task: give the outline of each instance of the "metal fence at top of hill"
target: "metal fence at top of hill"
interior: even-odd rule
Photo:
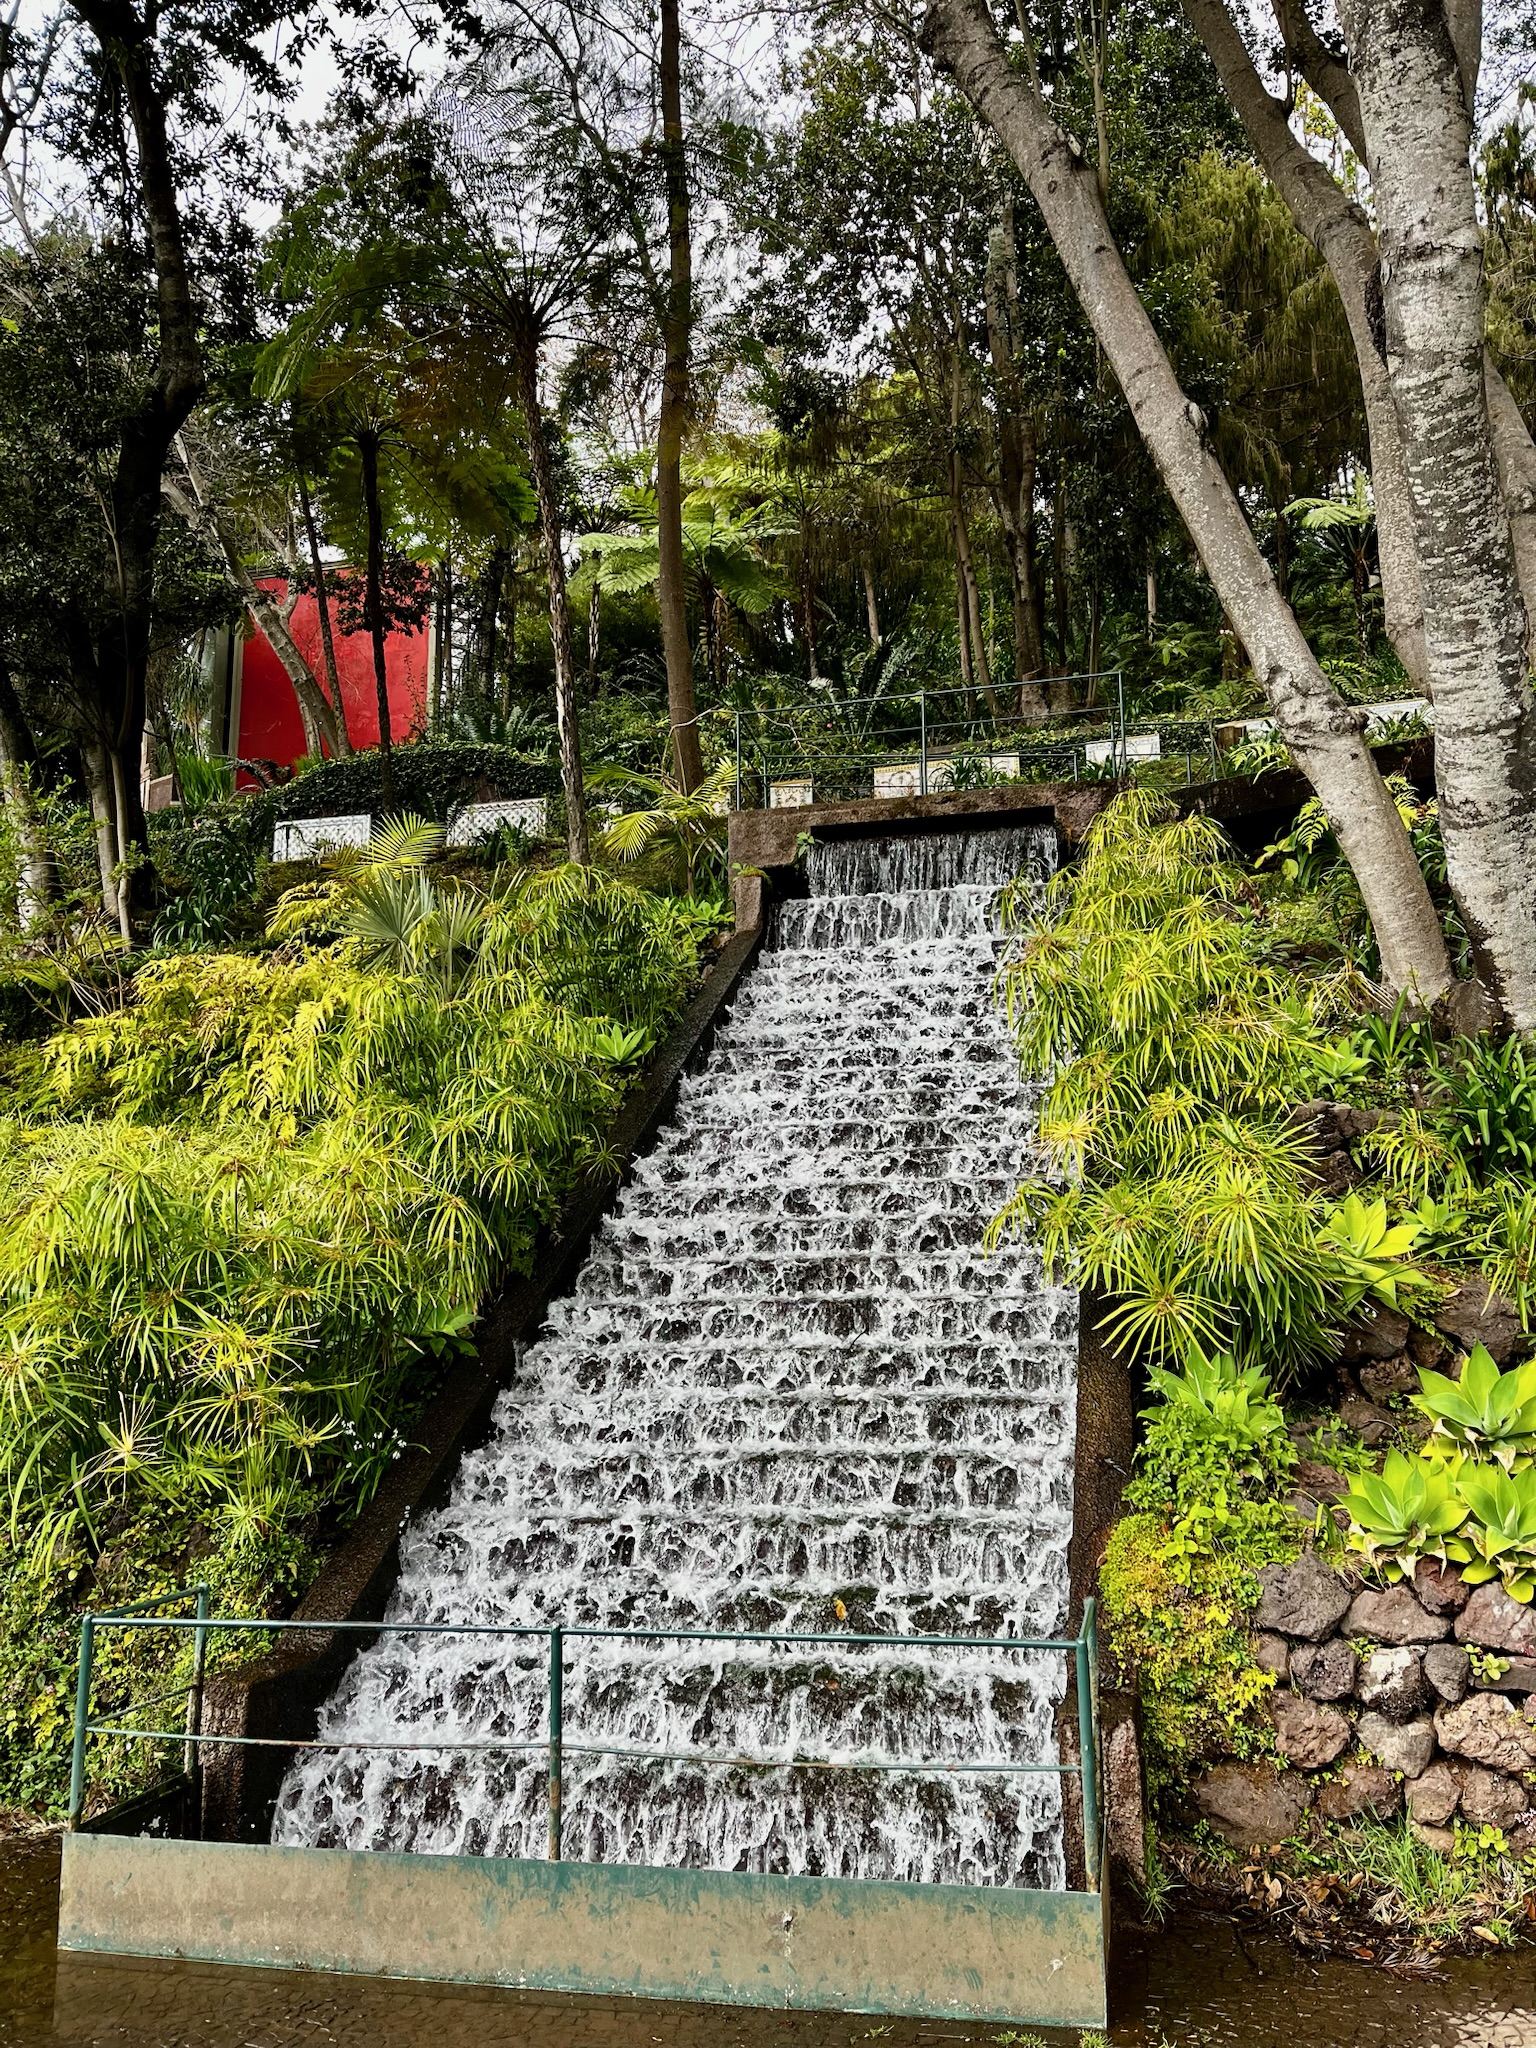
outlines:
[[[1219,756],[1211,720],[1138,720],[1127,717],[1123,672],[1105,671],[1039,679],[1028,686],[926,689],[867,698],[828,698],[795,706],[740,709],[734,715],[735,807],[775,808],[872,798],[916,796],[1017,783],[1120,779],[1142,762],[1185,756],[1189,775],[1213,769]],[[1040,702],[1069,706],[1040,715]]]
[[[825,697],[797,705],[737,709],[734,714],[734,807],[742,809],[795,807],[876,798],[900,798],[1012,784],[1111,781],[1144,776],[1170,787],[1279,764],[1285,757],[1255,762],[1230,749],[1257,745],[1266,751],[1276,732],[1272,716],[1128,713],[1123,671],[1109,670],[992,686],[924,689],[860,698]],[[1357,705],[1370,744],[1403,743],[1433,731],[1433,707],[1423,699]]]

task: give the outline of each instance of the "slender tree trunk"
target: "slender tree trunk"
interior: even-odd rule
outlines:
[[[669,239],[669,274],[663,327],[664,361],[657,449],[658,599],[676,772],[681,790],[691,793],[703,775],[689,634],[682,534],[682,449],[690,401],[693,306],[690,198],[682,112],[679,0],[659,0],[662,147]]]
[[[948,507],[951,547],[954,565],[957,618],[957,645],[961,684],[967,695],[967,705],[969,711],[973,684],[969,615],[964,575],[961,564],[961,545],[955,515],[954,501],[952,496]]]
[[[520,406],[523,412],[530,469],[535,489],[544,548],[555,673],[555,696],[569,859],[584,866],[590,859],[575,683],[573,645],[559,514],[538,389],[537,337],[531,326],[516,359]]]
[[[800,536],[801,598],[802,626],[806,647],[809,680],[813,682],[820,680],[819,657],[815,620],[815,596],[810,554],[808,520],[802,515]]]
[[[494,702],[494,683],[502,589],[510,558],[508,550],[499,546],[492,549],[476,581],[475,605],[468,658],[469,675],[482,691],[488,706]]]
[[[147,678],[155,600],[155,561],[160,530],[162,477],[173,441],[204,390],[198,307],[191,287],[167,113],[167,85],[156,46],[157,14],[125,0],[74,0],[73,10],[93,33],[108,71],[115,74],[134,134],[137,180],[156,281],[156,365],[133,411],[122,421],[110,496],[115,561],[106,603],[112,624],[100,636],[91,670],[102,692],[94,702],[119,797],[115,806],[126,873],[118,892],[120,925],[127,934],[152,906],[155,880],[138,786],[138,754],[147,708]]]
[[[1260,160],[1300,230],[1324,260],[1340,294],[1357,356],[1369,439],[1385,629],[1388,640],[1416,688],[1429,689],[1418,547],[1400,426],[1385,355],[1378,253],[1369,220],[1291,130],[1288,104],[1269,94],[1229,13],[1226,0],[1183,0],[1183,10],[1206,48]],[[1295,28],[1288,6],[1277,10]]]
[[[365,603],[372,648],[381,755],[381,791],[384,802],[393,806],[395,795],[392,756],[393,748],[386,662],[386,642],[383,613],[383,523],[378,474],[379,440],[373,433],[362,433],[357,436],[367,529],[367,550]]]
[[[994,498],[1010,570],[1016,682],[1020,717],[1034,724],[1049,715],[1046,697],[1037,680],[1045,666],[1034,558],[1034,499],[1036,460],[1034,420],[1027,406],[1017,363],[1019,344],[1017,262],[1013,196],[1008,193],[989,241],[986,289],[988,342],[997,393],[998,478]]]
[[[299,471],[298,488],[302,518],[314,579],[323,662],[333,716],[332,733],[333,748],[337,756],[351,755],[352,751],[336,658],[328,587],[312,500],[304,474]]]
[[[108,923],[118,926],[121,914],[116,870],[120,859],[117,832],[117,816],[109,751],[100,741],[92,740],[81,744],[81,762],[92,811],[103,912]]]
[[[1342,13],[1371,161],[1381,250],[1387,349],[1415,512],[1425,599],[1426,641],[1436,706],[1436,776],[1450,882],[1491,992],[1519,1030],[1536,1029],[1536,702],[1526,675],[1524,610],[1510,525],[1499,483],[1485,384],[1482,238],[1469,159],[1473,128],[1463,85],[1464,68],[1443,15],[1412,0],[1344,0]]]
[[[189,491],[173,478],[166,481],[166,493],[186,521],[209,540],[223,563],[226,583],[240,596],[253,620],[266,637],[290,681],[300,713],[307,753],[318,757],[326,747],[334,756],[347,750],[338,737],[338,721],[305,656],[292,637],[290,622],[297,591],[291,586],[285,604],[252,575],[184,437],[179,444],[188,479]]]
[[[1365,747],[1360,718],[1338,699],[1278,592],[1225,476],[1204,441],[1199,416],[1185,397],[1112,239],[1093,177],[1050,116],[1038,89],[1012,64],[982,0],[931,0],[924,40],[1008,149],[1034,194],[1071,283],[1218,594],[1243,639],[1287,743],[1312,782],[1355,874],[1375,929],[1385,977],[1392,987],[1431,1002],[1449,987],[1450,966],[1435,910],[1400,816]]]
[[[1485,353],[1484,373],[1491,431],[1502,491],[1509,516],[1518,578],[1526,615],[1526,648],[1528,665],[1536,665],[1536,451],[1518,406],[1496,366]]]
[[[878,603],[878,595],[871,558],[867,550],[860,554],[860,566],[865,602],[866,622],[872,654],[879,655],[883,642]]]
[[[23,934],[48,911],[60,894],[56,864],[37,814],[33,778],[39,765],[36,745],[17,696],[5,655],[0,651],[0,801],[13,809],[23,862],[17,894],[18,923]]]
[[[992,718],[996,720],[999,714],[985,635],[982,625],[979,586],[970,539],[962,491],[956,499],[956,529],[960,555],[967,622],[972,655],[973,672]]]
[[[601,640],[601,604],[599,580],[595,574],[589,594],[588,609],[588,672],[589,692],[595,696],[597,689],[597,679]]]
[[[440,722],[443,700],[447,602],[447,589],[451,573],[446,552],[439,562],[436,574],[433,644],[429,707],[429,723],[434,731]]]

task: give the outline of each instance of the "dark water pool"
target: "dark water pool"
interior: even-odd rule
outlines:
[[[55,1839],[0,1845],[0,2048],[61,2044],[82,2048],[558,2048],[938,2048],[947,2042],[997,2048],[999,2030],[939,2022],[877,2022],[847,2015],[801,2015],[397,1984],[299,1973],[228,1970],[199,1965],[59,1960],[53,1947],[58,1861]],[[1536,2048],[1536,1951],[1451,1965],[1433,1981],[1393,1978],[1341,1960],[1306,1961],[1286,1946],[1214,1917],[1186,1915],[1152,1936],[1126,1931],[1117,1949],[1115,2048],[1442,2048]]]

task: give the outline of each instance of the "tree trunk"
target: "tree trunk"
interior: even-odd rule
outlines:
[[[190,497],[175,479],[166,479],[166,493],[188,524],[204,533],[222,559],[227,583],[242,598],[252,618],[268,640],[292,686],[303,725],[307,752],[318,757],[327,746],[333,756],[345,751],[338,739],[337,722],[331,707],[290,630],[294,592],[291,588],[286,606],[252,576],[184,438],[179,444],[190,487]]]
[[[999,714],[985,635],[982,626],[978,579],[975,568],[962,492],[957,488],[955,513],[957,538],[974,677],[981,690],[991,718],[995,721]]]
[[[1484,375],[1485,288],[1463,71],[1444,16],[1411,0],[1345,0],[1342,12],[1371,162],[1381,252],[1387,352],[1413,498],[1425,600],[1426,643],[1436,706],[1436,776],[1450,882],[1491,993],[1518,1030],[1536,1029],[1536,706],[1525,670],[1525,619],[1510,525],[1499,483]]]
[[[998,480],[994,498],[1010,570],[1018,715],[1035,724],[1049,715],[1046,698],[1037,681],[1045,666],[1034,558],[1034,498],[1036,462],[1034,419],[1027,407],[1018,367],[1018,283],[1013,198],[1008,194],[989,241],[986,292],[988,341],[997,393]]]
[[[589,692],[595,696],[597,688],[597,676],[601,642],[601,618],[600,579],[594,575],[589,595],[587,631],[588,645],[588,672]]]
[[[687,597],[683,554],[681,457],[690,399],[693,306],[689,183],[682,115],[679,0],[660,0],[660,88],[663,162],[669,241],[669,270],[663,325],[664,359],[657,446],[658,600],[676,773],[682,792],[690,793],[702,779],[703,770],[687,619]]]
[[[56,864],[37,814],[32,779],[39,763],[35,743],[19,701],[5,657],[0,652],[0,800],[13,808],[21,854],[21,867],[17,895],[18,925],[23,934],[57,901],[60,892]]]
[[[429,706],[429,722],[435,732],[442,714],[447,624],[447,593],[452,574],[446,550],[439,562],[436,574],[434,617],[433,650]]]
[[[1450,984],[1450,965],[1434,907],[1403,823],[1363,741],[1360,718],[1338,700],[1279,593],[1222,470],[1203,440],[1199,416],[1184,395],[1113,242],[1091,171],[1077,158],[1037,91],[1011,63],[981,0],[932,0],[923,31],[926,43],[1006,146],[1035,196],[1071,283],[1225,609],[1235,622],[1291,751],[1311,780],[1356,877],[1377,935],[1384,975],[1391,987],[1433,1002]]]
[[[337,756],[350,755],[353,751],[346,722],[345,708],[336,661],[328,587],[313,506],[306,479],[301,471],[298,477],[298,489],[303,523],[315,582],[317,609],[325,673],[333,716],[332,735]]]
[[[1299,141],[1290,127],[1288,105],[1268,93],[1223,0],[1183,0],[1184,12],[1204,44],[1262,164],[1300,230],[1324,261],[1340,294],[1357,357],[1369,438],[1385,628],[1388,640],[1416,688],[1429,689],[1420,571],[1410,492],[1396,404],[1386,363],[1380,319],[1380,269],[1374,235],[1363,210],[1342,191],[1330,173]]]
[[[971,709],[971,693],[973,689],[973,675],[968,608],[965,581],[961,564],[961,545],[955,515],[954,501],[952,497],[949,506],[949,527],[954,568],[957,617],[957,643],[960,679],[967,696],[967,710]]]
[[[1517,571],[1526,617],[1526,645],[1528,665],[1536,665],[1536,451],[1517,404],[1492,359],[1485,355],[1484,371],[1489,417],[1502,492],[1509,515]]]
[[[110,759],[107,748],[99,741],[83,742],[80,749],[83,776],[88,790],[92,814],[104,917],[109,924],[118,925],[121,913],[116,873],[119,857],[116,808]]]
[[[386,645],[383,614],[383,523],[378,478],[379,438],[368,432],[357,435],[367,530],[365,605],[372,646],[381,760],[381,793],[384,802],[392,806],[395,799],[392,756],[392,737],[386,662]]]
[[[872,654],[878,655],[883,643],[877,591],[872,562],[868,551],[863,551],[860,556],[860,566],[865,602],[866,622]]]
[[[590,853],[583,784],[572,637],[559,515],[538,390],[537,338],[531,326],[516,360],[520,402],[544,548],[555,673],[555,696],[569,857],[574,864],[587,865]]]
[[[162,477],[170,447],[205,388],[199,334],[200,313],[190,282],[166,109],[168,91],[155,48],[156,15],[139,13],[129,0],[72,0],[74,11],[93,33],[108,71],[116,74],[134,134],[137,180],[155,273],[157,355],[155,375],[120,430],[118,457],[110,493],[114,556],[113,582],[107,594],[110,623],[99,637],[93,670],[101,692],[96,706],[118,794],[116,809],[126,872],[118,894],[120,926],[127,934],[152,906],[155,882],[138,788],[138,751],[147,708],[147,677],[155,601],[155,563],[160,530]]]
[[[493,547],[476,581],[476,595],[467,669],[472,682],[477,682],[489,707],[494,701],[494,682],[502,588],[510,557],[507,548]]]

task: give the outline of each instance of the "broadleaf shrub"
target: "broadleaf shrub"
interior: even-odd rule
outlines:
[[[382,757],[376,749],[315,764],[270,794],[274,817],[279,820],[366,814],[378,820],[400,811],[418,812],[442,824],[467,804],[482,800],[511,800],[552,795],[559,789],[559,772],[551,760],[492,743],[443,739],[425,739],[391,750],[394,797],[386,806],[382,789]]]

